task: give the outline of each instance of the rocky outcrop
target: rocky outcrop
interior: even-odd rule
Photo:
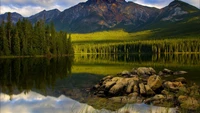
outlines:
[[[122,103],[131,102],[143,102],[149,104],[157,105],[162,106],[168,106],[169,108],[169,104],[172,107],[179,106],[183,108],[192,109],[190,110],[196,109],[200,106],[199,105],[200,98],[196,98],[200,96],[200,88],[198,85],[194,84],[189,84],[184,77],[180,77],[173,79],[169,80],[169,79],[165,80],[162,76],[156,75],[156,71],[153,68],[141,67],[140,68],[134,69],[130,72],[126,71],[125,73],[123,72],[117,76],[108,76],[102,79],[98,84],[93,87],[94,94],[101,97],[105,97],[117,102],[124,102]],[[173,74],[173,70],[165,69],[162,71],[169,74]],[[136,76],[132,76],[133,73]],[[143,76],[144,74],[149,76]],[[165,103],[170,103],[168,104]]]

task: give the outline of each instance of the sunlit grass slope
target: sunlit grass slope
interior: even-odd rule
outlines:
[[[173,32],[168,29],[162,30],[164,29],[156,29],[152,30],[147,30],[135,32],[129,33],[125,31],[121,30],[104,31],[91,33],[81,34],[75,33],[77,34],[72,34],[72,42],[75,43],[98,43],[115,42],[127,42],[131,41],[146,40],[151,40],[173,39],[200,39],[200,35],[195,32],[197,32],[196,30],[184,35],[180,33],[178,33],[177,35],[174,33],[179,32],[181,32],[175,29],[174,28]]]
[[[151,36],[152,32],[153,31],[148,30],[132,33],[125,32],[124,30],[113,30],[109,31],[104,31],[91,33],[81,34],[72,34],[72,42],[75,43],[81,43],[85,42],[83,43],[94,42],[119,42],[124,41],[137,40],[146,39]]]

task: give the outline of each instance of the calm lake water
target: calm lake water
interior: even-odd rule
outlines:
[[[80,54],[73,57],[45,58],[10,58],[8,59],[2,58],[0,60],[0,110],[4,113],[11,113],[19,111],[21,113],[47,113],[64,112],[71,113],[92,112],[111,112],[115,111],[120,112],[127,110],[135,112],[139,110],[142,113],[147,112],[150,110],[157,112],[166,110],[162,107],[150,106],[143,104],[129,104],[115,103],[103,98],[98,98],[90,94],[87,90],[97,83],[100,79],[109,74],[115,75],[120,72],[124,70],[131,70],[132,68],[143,67],[152,67],[158,72],[166,68],[176,71],[177,70],[184,70],[188,72],[188,74],[182,75],[187,79],[200,85],[200,54],[168,54],[164,55],[140,54],[103,54],[105,55],[97,54]],[[169,110],[173,112],[174,108]],[[174,76],[170,76],[173,78]]]

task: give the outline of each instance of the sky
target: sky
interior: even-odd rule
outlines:
[[[21,14],[22,16],[27,17],[35,14],[41,11],[45,10],[49,10],[57,8],[58,9],[61,11],[62,11],[75,5],[79,3],[80,2],[85,2],[88,0],[0,0],[0,14],[4,14],[6,12],[17,12]],[[163,7],[168,5],[169,3],[173,1],[174,0],[127,0],[125,1],[130,1],[143,5],[152,7],[163,8]],[[181,0],[183,1],[193,5],[199,8],[200,6],[200,0]]]

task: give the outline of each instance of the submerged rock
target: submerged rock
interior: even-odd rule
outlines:
[[[179,100],[180,104],[181,107],[186,109],[195,110],[200,107],[199,103],[195,98],[191,97],[189,97],[181,95],[181,96],[178,97],[178,102]]]
[[[172,74],[177,75],[187,74],[187,72],[185,71],[177,71]]]

